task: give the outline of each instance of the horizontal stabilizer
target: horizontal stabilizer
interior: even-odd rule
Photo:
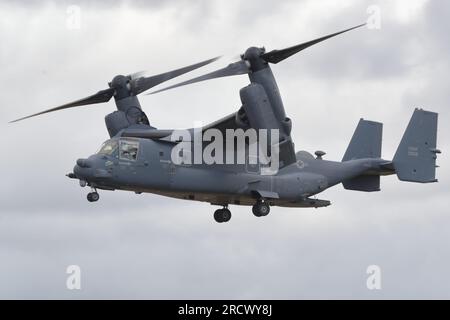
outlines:
[[[350,190],[370,192],[376,191],[380,191],[380,176],[378,175],[362,175],[342,182],[345,189]]]

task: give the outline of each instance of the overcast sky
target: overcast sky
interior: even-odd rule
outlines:
[[[449,203],[449,102],[450,46],[448,40],[450,2],[437,0],[341,1],[117,1],[108,6],[101,1],[35,2],[0,1],[0,102],[0,122],[2,154],[0,160],[0,298],[250,298],[450,298]],[[86,96],[105,88],[114,75],[146,70],[152,75],[223,54],[224,58],[176,81],[225,66],[251,45],[264,46],[269,50],[283,48],[365,22],[369,5],[377,5],[381,10],[381,30],[363,28],[319,44],[273,67],[288,115],[293,121],[292,136],[298,150],[325,150],[327,159],[340,160],[360,117],[384,123],[383,157],[391,160],[415,106],[439,112],[438,146],[444,153],[438,157],[438,183],[425,185],[401,182],[394,176],[382,178],[382,192],[370,193],[346,191],[339,185],[320,194],[320,198],[333,201],[331,207],[320,209],[290,209],[273,207],[268,217],[255,218],[248,207],[231,206],[232,220],[224,225],[215,223],[211,214],[216,208],[208,204],[170,199],[148,194],[137,195],[127,192],[101,192],[99,202],[92,204],[86,201],[87,190],[63,175],[71,171],[77,159],[94,153],[108,137],[103,117],[115,109],[114,102],[68,110],[9,125],[7,121]],[[197,84],[151,96],[141,96],[140,101],[154,127],[163,128],[191,128],[196,121],[207,123],[237,110],[240,105],[238,90],[249,82],[245,75]],[[80,265],[82,272],[82,291],[66,290],[66,266]],[[366,270],[369,265],[379,265],[382,273],[382,290],[372,291],[366,288]],[[80,28],[72,28],[67,11],[69,4],[80,7]]]

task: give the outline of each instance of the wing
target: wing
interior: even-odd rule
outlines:
[[[223,135],[225,138],[226,129],[230,129],[234,130],[241,129],[246,129],[250,128],[248,123],[244,112],[242,108],[238,111],[224,117],[207,125],[202,128],[202,133],[209,129],[218,129]]]
[[[226,137],[226,130],[230,129],[234,130],[239,129],[247,130],[246,129],[252,128],[251,121],[245,112],[242,106],[238,111],[222,118],[201,128],[203,133],[209,129],[217,129],[221,132],[223,137]],[[279,150],[278,154],[280,169],[295,162],[296,160],[294,145],[291,138],[290,134],[278,143]],[[268,126],[264,128],[269,129]]]

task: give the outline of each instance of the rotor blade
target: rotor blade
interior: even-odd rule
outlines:
[[[171,79],[179,76],[204,66],[218,60],[221,56],[203,61],[202,62],[185,67],[164,73],[158,75],[147,77],[140,77],[132,80],[131,83],[133,94],[137,95],[155,86]],[[142,74],[141,72],[131,75],[132,79],[133,78]]]
[[[19,121],[36,116],[47,113],[74,107],[87,105],[100,103],[107,102],[111,99],[114,94],[115,89],[111,88],[107,88],[109,89],[102,90],[93,95],[87,97],[64,105],[53,108],[37,113],[17,119],[9,122],[12,123]]]
[[[273,50],[262,55],[262,58],[267,62],[275,64],[311,46],[333,37],[360,27],[366,25],[365,23],[360,25],[332,34],[313,40],[294,46],[280,50]]]
[[[190,84],[217,78],[231,76],[244,74],[248,74],[250,71],[249,67],[248,62],[242,60],[237,62],[229,64],[227,67],[217,70],[207,74],[176,84],[159,90],[148,93],[153,94],[157,93],[178,87]]]
[[[127,75],[131,78],[130,79],[134,80],[142,77],[146,77],[145,76],[148,72],[144,70],[143,70]]]

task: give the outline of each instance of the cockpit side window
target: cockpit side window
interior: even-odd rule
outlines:
[[[118,143],[117,140],[109,140],[105,142],[104,142],[99,151],[98,150],[98,154],[109,155],[109,156],[114,154],[118,147]]]
[[[139,143],[138,141],[128,140],[120,140],[119,155],[120,160],[125,160],[136,161],[139,149]]]

